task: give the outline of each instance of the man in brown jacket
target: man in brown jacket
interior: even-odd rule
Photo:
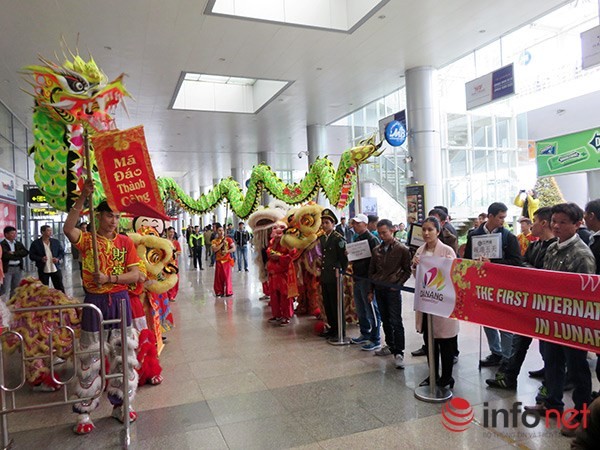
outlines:
[[[367,297],[371,301],[375,292],[380,312],[387,346],[375,353],[379,356],[394,354],[396,368],[404,369],[404,357],[405,341],[404,328],[402,320],[402,305],[400,288],[408,279],[411,275],[411,262],[409,250],[402,244],[394,238],[392,230],[393,226],[391,221],[385,219],[378,221],[377,230],[382,243],[373,249],[369,270],[369,277],[372,283],[370,292]],[[398,286],[391,288],[390,284]]]

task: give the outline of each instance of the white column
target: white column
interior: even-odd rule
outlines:
[[[600,170],[596,170],[587,172],[587,198],[588,201],[600,198]],[[582,204],[581,207],[583,208],[585,205]]]
[[[439,111],[439,101],[436,88],[437,78],[436,71],[431,67],[416,67],[406,70],[407,125],[409,138],[408,147],[412,162],[410,168],[414,174],[414,183],[425,184],[425,210],[428,211],[435,205],[443,204],[441,150],[441,145]]]
[[[316,161],[318,157],[324,157],[327,153],[327,133],[326,126],[317,124],[307,126],[307,153],[308,151],[307,172],[309,169],[310,165]],[[330,208],[331,206],[324,196],[319,192],[315,198],[315,202],[323,205]]]

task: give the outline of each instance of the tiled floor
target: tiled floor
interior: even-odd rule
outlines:
[[[421,336],[415,333],[411,294],[405,294],[403,308],[407,342],[406,370],[396,370],[391,357],[375,357],[355,346],[331,346],[313,333],[314,319],[304,317],[294,318],[291,325],[284,328],[266,323],[271,311],[265,302],[258,300],[261,294],[255,271],[233,273],[235,297],[216,299],[212,293],[213,269],[202,271],[190,270],[188,257],[182,257],[181,288],[178,301],[172,305],[177,326],[167,334],[168,340],[161,358],[165,380],[161,386],[139,388],[135,404],[140,417],[132,427],[132,449],[272,449],[289,448],[312,449],[425,449],[568,448],[570,441],[555,430],[547,430],[541,425],[533,429],[523,427],[488,430],[482,426],[483,403],[488,401],[488,408],[510,407],[514,401],[531,404],[540,383],[525,376],[528,370],[540,368],[541,361],[535,344],[526,361],[517,393],[486,389],[484,381],[495,373],[490,369],[478,370],[480,327],[462,323],[459,343],[461,354],[455,369],[456,384],[454,394],[469,401],[475,412],[475,419],[466,431],[460,433],[447,431],[441,424],[441,404],[425,403],[414,398],[414,387],[428,375],[424,358],[412,358],[409,353],[421,345]],[[14,448],[24,449],[37,448],[118,448],[121,443],[121,425],[109,417],[111,408],[104,399],[100,408],[92,415],[98,429],[90,436],[75,436],[71,431],[74,416],[66,406],[11,415],[8,419],[10,436],[14,439]],[[70,273],[67,266],[65,278],[71,292],[81,294],[78,272]],[[25,388],[27,401],[46,400],[57,394],[32,393]],[[347,334],[358,335],[357,327],[351,325]]]

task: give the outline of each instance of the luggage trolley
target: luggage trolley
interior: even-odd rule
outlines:
[[[123,407],[126,412],[124,423],[122,444],[124,448],[129,448],[130,442],[130,423],[128,419],[129,403],[129,380],[126,372],[127,350],[127,323],[126,304],[123,299],[120,306],[121,319],[104,320],[101,312],[95,305],[83,303],[14,309],[12,313],[23,313],[53,310],[57,311],[60,316],[59,326],[53,328],[49,337],[49,353],[44,355],[25,356],[24,342],[22,335],[15,331],[7,330],[0,335],[0,339],[4,339],[7,334],[15,335],[19,342],[21,354],[20,368],[21,372],[20,381],[16,387],[6,387],[4,378],[5,368],[4,352],[0,350],[0,431],[2,435],[2,448],[6,449],[13,445],[8,433],[8,414],[13,413],[71,404],[100,397],[105,389],[100,389],[96,395],[90,397],[69,399],[68,384],[75,380],[77,373],[76,367],[73,374],[70,378],[60,382],[55,376],[55,366],[53,356],[53,346],[54,332],[61,329],[66,329],[71,337],[73,344],[73,351],[71,357],[75,367],[78,355],[89,354],[98,354],[101,362],[100,368],[101,386],[105,386],[107,380],[121,377],[123,381]],[[26,362],[40,359],[49,361],[50,375],[62,392],[62,400],[38,404],[18,406],[16,396],[16,392],[26,384]],[[73,328],[64,324],[63,310],[85,308],[91,309],[96,316],[99,324],[100,344],[98,350],[78,351]],[[105,355],[105,325],[120,324],[121,346],[124,373],[106,374]]]

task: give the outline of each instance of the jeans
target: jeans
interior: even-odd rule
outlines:
[[[587,359],[587,351],[572,348],[553,343],[546,342],[544,346],[545,376],[546,386],[548,390],[548,395],[545,401],[546,407],[553,408],[563,411],[564,405],[562,398],[566,378],[565,363],[569,374],[569,375],[575,386],[572,395],[575,409],[581,411],[583,404],[591,404],[591,391],[592,387],[591,378],[591,373]]]
[[[404,328],[402,320],[402,304],[401,291],[388,288],[376,288],[375,291],[384,331],[386,343],[393,355],[399,354],[403,355],[405,347],[405,339]]]
[[[4,275],[4,281],[0,289],[0,295],[8,294],[7,300],[11,298],[14,294],[15,289],[19,286],[22,278],[22,271],[19,266],[9,266],[7,270]]]
[[[503,373],[507,382],[510,384],[517,384],[517,379],[524,361],[529,347],[533,339],[530,337],[514,334],[512,342],[512,355],[508,360],[503,360],[498,372]]]
[[[501,331],[493,328],[483,327],[488,341],[488,345],[491,352],[496,355],[504,357],[503,360],[507,360],[511,357],[512,351],[512,344],[513,334],[505,331]]]
[[[367,296],[370,288],[370,281],[366,279],[355,279],[353,292],[355,307],[358,319],[361,335],[367,337],[373,343],[380,344],[380,336],[381,318],[376,299],[374,298],[372,303],[369,303]]]
[[[193,254],[192,252],[194,268],[198,268],[198,264],[199,265],[201,270],[203,268],[202,263],[202,246],[198,246],[193,248]]]
[[[236,248],[237,260],[238,271],[242,271],[242,260],[243,258],[244,266],[244,270],[248,271],[248,250],[247,245],[242,245],[244,246],[237,246]]]

